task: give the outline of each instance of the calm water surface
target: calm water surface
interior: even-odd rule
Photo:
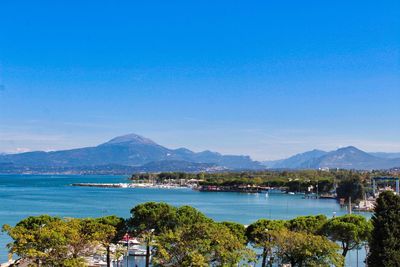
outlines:
[[[121,176],[94,176],[60,175],[55,176],[47,175],[0,175],[0,224],[9,224],[13,225],[20,220],[28,216],[46,214],[55,215],[63,217],[96,217],[113,214],[123,217],[129,217],[129,211],[135,205],[148,201],[163,201],[173,205],[189,205],[199,209],[210,217],[218,221],[233,221],[245,224],[249,224],[260,218],[283,219],[289,219],[301,215],[324,214],[331,218],[334,212],[338,215],[345,214],[346,210],[341,209],[335,200],[302,199],[302,195],[270,194],[268,198],[263,194],[226,193],[200,192],[187,189],[152,189],[73,187],[69,184],[80,182],[111,183],[127,182],[127,177]],[[6,243],[11,240],[4,234],[0,234],[0,263],[6,261],[7,257]],[[356,254],[352,253],[348,258],[348,266],[356,266]],[[361,259],[365,256],[364,251],[360,251]],[[360,260],[358,266],[364,266]]]

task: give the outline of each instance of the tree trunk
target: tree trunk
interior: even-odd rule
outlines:
[[[111,262],[110,255],[110,246],[107,246],[107,255],[106,256],[107,260],[106,258],[107,263],[107,267],[111,267],[111,263],[109,262]]]
[[[265,267],[266,267],[266,264],[267,252],[266,248],[263,248],[262,259],[262,265],[260,266]]]
[[[272,248],[270,248],[269,251],[270,256],[269,261],[269,266],[272,267],[273,265],[272,254],[273,256]]]
[[[349,250],[349,245],[346,243],[342,241],[342,251],[343,249],[342,254],[343,255],[341,256],[346,257],[347,253]]]
[[[150,263],[150,247],[148,243],[146,246],[146,265],[144,266],[148,267],[151,265],[149,265]]]
[[[346,257],[348,250],[348,248],[346,247],[344,248],[343,249],[342,256],[345,257]]]

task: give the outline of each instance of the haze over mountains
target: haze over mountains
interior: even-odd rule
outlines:
[[[160,145],[149,139],[135,134],[130,134],[114,138],[107,142],[94,147],[90,147],[50,152],[39,151],[16,154],[0,154],[0,172],[34,172],[38,173],[57,172],[122,173],[168,171],[189,171],[193,172],[204,171],[239,170],[282,169],[308,169],[331,168],[371,170],[369,169],[388,169],[400,166],[400,153],[367,153],[351,146],[328,152],[320,150],[314,150],[292,156],[286,159],[265,162],[261,163],[253,160],[248,156],[236,155],[223,155],[219,153],[210,151],[194,152],[186,148],[170,149]]]
[[[263,164],[269,168],[273,168],[277,169],[281,168],[290,169],[317,169],[324,168],[337,169],[335,168],[344,169],[371,170],[372,169],[388,169],[400,166],[400,158],[396,157],[399,153],[368,153],[349,145],[348,147],[340,148],[334,151],[327,152],[320,150],[314,150],[292,156],[286,159],[274,161],[263,162]]]
[[[170,149],[160,145],[149,139],[135,134],[130,134],[114,138],[107,142],[94,147],[89,147],[67,150],[48,152],[39,151],[16,154],[0,155],[0,163],[19,167],[38,168],[45,168],[49,167],[56,168],[71,169],[83,166],[93,168],[93,166],[98,166],[115,165],[135,167],[135,170],[142,171],[138,167],[143,166],[143,171],[171,171],[175,170],[180,171],[187,170],[198,171],[212,169],[259,169],[264,167],[258,162],[254,161],[248,156],[222,155],[216,152],[206,151],[197,153],[185,148],[174,149]]]

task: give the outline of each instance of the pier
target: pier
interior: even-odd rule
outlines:
[[[169,189],[173,189],[188,188],[186,187],[174,184],[162,184],[142,183],[74,183],[70,185],[73,186],[82,187],[113,188],[150,188]]]

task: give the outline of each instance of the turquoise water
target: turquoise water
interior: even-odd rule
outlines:
[[[270,194],[268,198],[263,194],[255,194],[200,192],[187,189],[152,189],[73,187],[69,185],[77,182],[110,183],[127,182],[127,177],[119,176],[94,176],[62,175],[58,176],[42,175],[0,175],[0,224],[14,224],[25,217],[34,215],[47,214],[65,217],[96,217],[113,214],[123,217],[129,217],[129,212],[131,208],[140,203],[148,201],[163,201],[173,205],[189,205],[197,208],[210,217],[218,221],[234,221],[245,224],[249,224],[260,218],[283,219],[289,219],[301,215],[324,214],[331,218],[334,212],[338,215],[345,214],[346,210],[341,209],[335,200],[316,199],[302,199],[302,195]],[[7,260],[7,252],[5,246],[9,239],[5,234],[0,234],[0,263]],[[350,253],[347,266],[356,266],[356,253]],[[364,258],[365,254],[363,250],[359,252],[360,258]],[[364,266],[360,260],[358,266]]]

